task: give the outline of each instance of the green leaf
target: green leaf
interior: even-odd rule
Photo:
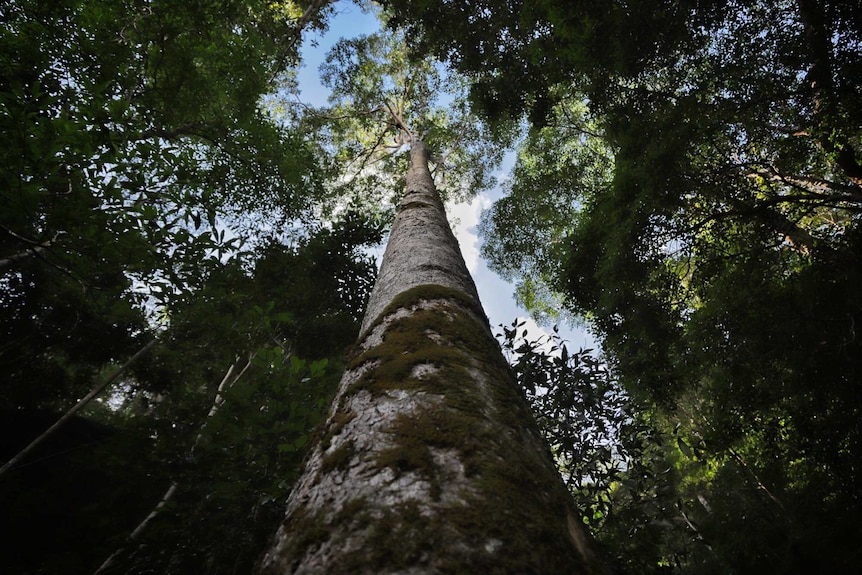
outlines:
[[[289,360],[290,362],[290,369],[293,374],[298,374],[305,370],[306,365],[307,363],[305,359],[301,359],[294,355],[291,355]]]
[[[680,437],[677,437],[677,444],[681,452],[687,457],[692,457],[693,455],[692,451],[688,444]]]

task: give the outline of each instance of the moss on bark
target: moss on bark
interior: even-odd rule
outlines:
[[[331,415],[322,438],[320,474],[337,473],[343,482],[373,480],[379,487],[347,501],[335,510],[297,508],[292,515],[291,531],[308,530],[297,544],[288,543],[280,554],[281,572],[291,572],[296,563],[325,565],[321,571],[299,569],[303,573],[461,573],[479,571],[495,574],[590,573],[589,556],[577,515],[536,429],[534,421],[477,303],[463,294],[445,287],[422,285],[397,296],[365,334],[376,343],[365,348],[360,343],[348,368],[355,375],[340,395],[337,410]],[[365,421],[353,411],[353,402],[360,399],[370,405],[403,401],[406,408],[375,427],[380,437],[372,448],[357,449],[359,425]],[[401,484],[409,494],[394,498],[380,493]],[[314,561],[301,559],[311,553]]]

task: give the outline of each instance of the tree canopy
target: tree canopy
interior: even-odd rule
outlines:
[[[4,135],[0,229],[3,281],[2,365],[7,376],[3,407],[13,407],[25,394],[38,394],[45,407],[58,397],[26,383],[33,377],[62,389],[89,379],[100,364],[118,358],[141,343],[146,302],[163,307],[205,275],[206,264],[235,253],[254,226],[247,216],[252,209],[268,215],[270,224],[289,222],[307,212],[324,196],[320,165],[311,146],[302,136],[281,129],[257,106],[260,98],[296,56],[297,22],[284,5],[249,2],[197,2],[179,6],[171,2],[16,2],[4,3],[0,37],[2,64],[0,129]],[[75,358],[76,368],[63,365],[67,358]]]
[[[0,481],[14,567],[32,572],[93,571],[117,549],[116,572],[248,572],[276,522],[310,436],[338,377],[343,349],[353,340],[376,268],[363,249],[378,242],[406,161],[404,130],[426,134],[439,186],[452,199],[483,188],[506,143],[517,146],[517,159],[501,199],[483,216],[484,256],[492,267],[518,284],[517,297],[539,319],[578,317],[602,342],[601,360],[552,340],[550,351],[506,326],[501,337],[573,493],[615,573],[848,573],[858,564],[860,363],[862,148],[862,7],[841,0],[469,1],[383,0],[381,17],[389,32],[339,41],[322,70],[333,97],[326,108],[278,114],[267,103],[276,89],[293,85],[303,30],[325,28],[333,3],[316,1],[18,0],[0,3],[0,358],[4,461],[155,337],[157,343],[125,372],[118,385]],[[27,514],[40,501],[47,515],[81,513],[71,532]],[[167,503],[138,540],[127,537],[161,498]],[[86,554],[67,536],[87,532]],[[44,535],[56,542],[56,553],[44,554]]]
[[[292,106],[296,121],[324,147],[340,165],[344,177],[336,188],[338,193],[366,211],[396,204],[407,168],[409,146],[413,137],[421,138],[430,151],[435,183],[446,201],[465,200],[493,185],[490,173],[500,162],[503,148],[471,110],[466,98],[468,86],[462,77],[427,59],[419,58],[412,52],[402,30],[339,39],[329,51],[320,69],[322,82],[330,89],[328,105],[315,108],[301,104]]]

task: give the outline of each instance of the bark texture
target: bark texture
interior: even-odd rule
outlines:
[[[490,329],[429,173],[424,148],[419,142],[413,149],[405,196],[401,203],[360,336],[329,415],[290,498],[285,519],[261,567],[266,574],[434,574],[441,573],[572,574],[592,572],[592,554],[583,527]]]
[[[415,286],[430,284],[452,288],[462,292],[480,305],[475,285],[464,263],[458,243],[448,223],[444,207],[434,184],[429,168],[426,148],[421,141],[415,141],[411,149],[411,160],[406,182],[406,191],[399,205],[382,262],[381,269],[368,304],[361,330],[363,334],[369,326],[397,295]]]

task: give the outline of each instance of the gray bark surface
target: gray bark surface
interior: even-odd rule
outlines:
[[[311,450],[303,473],[289,499],[285,519],[261,565],[263,574],[435,574],[440,573],[573,574],[594,572],[590,544],[575,509],[493,336],[428,170],[426,153],[421,143],[414,147],[405,196],[400,205],[360,337],[341,382],[327,420]]]
[[[479,297],[474,283],[464,263],[458,243],[448,223],[444,207],[434,184],[429,168],[426,148],[421,141],[415,141],[411,149],[411,160],[406,182],[406,191],[399,205],[384,255],[380,271],[367,307],[361,330],[362,334],[396,296],[417,285],[435,284],[456,289],[473,298],[479,306]]]

